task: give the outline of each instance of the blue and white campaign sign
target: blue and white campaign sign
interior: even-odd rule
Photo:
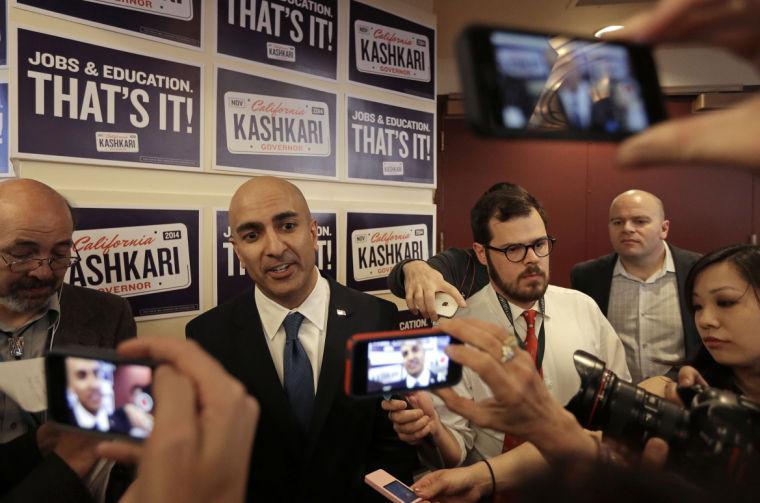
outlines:
[[[202,21],[202,0],[27,0],[16,0],[18,6],[83,23],[159,41],[201,48]]]
[[[352,0],[350,6],[349,81],[365,84],[429,99],[435,99],[435,30],[374,7]]]
[[[336,125],[336,94],[236,72],[222,68],[217,68],[216,123],[216,168],[225,170],[269,172],[305,176],[336,177],[335,137]]]
[[[406,259],[416,259],[427,260],[433,251],[434,222],[432,214],[404,214],[347,212],[346,251],[347,269],[346,276],[346,285],[357,290],[368,292],[387,292],[387,277],[395,264]]]
[[[74,246],[82,260],[67,271],[65,281],[70,284],[117,294],[128,299],[135,319],[145,319],[183,316],[200,312],[200,210],[194,209],[74,208],[73,213],[78,226],[73,235]]]
[[[347,140],[348,178],[387,182],[402,182],[432,185],[435,181],[434,158],[435,114],[351,97],[347,97]]]
[[[4,177],[13,176],[13,172],[10,161],[9,154],[9,133],[8,129],[9,121],[8,84],[4,82],[0,84],[0,177]]]
[[[18,33],[18,135],[18,153],[34,158],[156,168],[200,170],[202,126],[201,107],[201,67],[113,49],[19,28]]]
[[[335,80],[337,72],[338,25],[338,0],[219,0],[217,18],[217,49],[218,53]]]
[[[228,219],[228,210],[216,210],[214,219],[215,225],[215,253],[214,264],[215,286],[214,290],[215,300],[215,305],[225,302],[252,286],[252,282],[241,263],[235,254],[232,245],[229,240],[232,234]],[[316,260],[316,265],[324,275],[336,279],[337,273],[337,225],[335,212],[313,212],[312,215],[317,222],[318,246]]]

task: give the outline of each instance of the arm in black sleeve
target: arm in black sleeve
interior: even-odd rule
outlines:
[[[88,490],[76,473],[59,457],[53,453],[46,457],[19,482],[7,490],[0,501],[4,503],[24,503],[34,501],[54,501],[62,503],[85,503],[94,501]]]
[[[471,291],[470,285],[472,281],[475,268],[480,265],[471,249],[450,248],[430,258],[426,263],[431,267],[441,273],[445,281],[453,285],[467,296],[477,290]],[[405,280],[403,266],[416,259],[409,259],[400,262],[393,268],[387,279],[389,288],[393,294],[400,298],[405,298]]]

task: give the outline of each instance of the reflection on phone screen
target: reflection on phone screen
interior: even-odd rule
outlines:
[[[116,365],[112,362],[87,358],[65,357],[66,377],[66,400],[69,416],[69,423],[82,429],[127,435],[138,438],[146,438],[152,430],[153,424],[152,368],[141,365]]]
[[[450,335],[439,335],[437,336],[408,339],[395,339],[370,342],[368,346],[367,357],[367,393],[423,388],[445,382],[448,376],[449,359],[443,349],[451,343]]]
[[[632,133],[643,130],[650,123],[639,83],[634,73],[629,53],[625,46],[606,43],[536,35],[495,31],[490,36],[497,74],[497,87],[501,104],[501,122],[505,128],[553,131],[574,130],[610,133]]]

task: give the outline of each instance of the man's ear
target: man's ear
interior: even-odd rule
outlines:
[[[310,224],[310,228],[309,230],[313,244],[314,250],[318,252],[318,239],[317,241],[318,233],[318,228],[316,219],[312,218]]]
[[[667,237],[669,229],[669,220],[663,220],[661,227],[661,239],[665,240]]]
[[[473,250],[474,250],[479,261],[482,265],[487,266],[486,250],[484,246],[479,243],[475,242],[472,244]]]

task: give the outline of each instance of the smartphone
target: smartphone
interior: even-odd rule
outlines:
[[[357,334],[350,338],[347,344],[347,356],[345,385],[346,393],[352,396],[372,396],[394,394],[417,390],[453,386],[461,380],[462,366],[449,359],[444,350],[448,345],[461,343],[438,327],[414,330],[377,332]]]
[[[365,483],[372,487],[390,501],[398,503],[415,503],[423,501],[417,496],[412,489],[382,469],[379,469],[365,476]]]
[[[70,347],[57,349],[46,355],[45,364],[49,418],[60,425],[99,434],[142,440],[149,436],[153,428],[155,403],[152,390],[154,363],[144,360],[127,359],[112,351],[99,349]]]
[[[587,140],[618,141],[667,118],[651,47],[498,27],[472,26],[463,31],[457,42],[458,59],[468,123],[480,134],[492,137],[526,137]]]

